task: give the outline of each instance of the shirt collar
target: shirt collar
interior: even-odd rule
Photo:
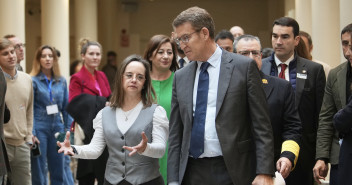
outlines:
[[[40,72],[37,76],[39,80],[44,81],[45,81],[46,77],[44,73],[42,72]],[[60,81],[60,79],[58,78],[53,78],[55,83],[55,81]]]
[[[289,65],[289,64],[294,58],[294,52],[293,55],[285,61],[280,61],[278,57],[277,57],[275,53],[274,57],[276,65],[277,66],[278,66],[282,63],[287,65],[288,67]]]
[[[18,74],[16,67],[15,69],[15,73],[14,77],[13,77],[4,71],[3,72],[5,77],[11,80],[15,80],[17,78]]]

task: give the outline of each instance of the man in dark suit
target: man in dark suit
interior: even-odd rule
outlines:
[[[285,178],[289,175],[297,161],[300,147],[299,146],[301,138],[301,131],[302,127],[295,104],[295,98],[293,89],[288,81],[275,77],[266,75],[260,71],[260,73],[269,108],[270,118],[274,136],[274,159],[276,163],[276,169]],[[255,60],[259,69],[261,69],[262,63],[261,45],[259,38],[251,35],[242,35],[235,39],[234,51],[242,55],[247,56]]]
[[[335,127],[340,133],[341,136],[342,134],[343,139],[340,150],[338,169],[337,179],[337,183],[340,185],[348,185],[352,184],[352,156],[351,158],[352,152],[352,99],[350,96],[349,102],[345,108],[339,111],[335,114],[333,122]],[[352,49],[350,52],[351,52],[352,55]]]
[[[4,74],[0,66],[0,184],[2,184],[4,180],[4,177],[10,169],[6,148],[4,140],[3,126],[4,122],[4,118],[5,100],[5,95],[7,87],[5,77],[4,79]],[[6,55],[3,54],[3,49],[4,51],[6,45],[4,45],[0,40],[0,60],[6,60]]]
[[[261,83],[260,75],[255,62],[249,58],[222,50],[214,41],[214,21],[207,11],[198,7],[192,7],[180,13],[173,22],[174,31],[173,38],[185,53],[191,63],[176,72],[174,77],[170,123],[168,163],[168,183],[190,185],[196,184],[209,185],[217,184],[228,185],[257,184],[272,184],[272,177],[274,173],[273,138],[265,95]]]
[[[311,185],[314,183],[312,170],[314,165],[315,159],[316,134],[318,126],[318,119],[324,93],[325,81],[325,76],[323,66],[295,55],[294,47],[299,43],[299,25],[294,19],[287,17],[283,17],[274,21],[272,32],[272,45],[275,51],[271,57],[263,59],[263,63],[262,70],[265,74],[273,76],[278,76],[290,82],[295,92],[296,107],[298,110],[302,125],[302,140],[299,158],[295,169],[286,180],[286,185]]]
[[[321,179],[323,179],[327,176],[328,168],[327,162],[331,162],[330,179],[330,185],[338,185],[338,174],[340,170],[339,163],[339,153],[340,149],[339,142],[339,133],[335,129],[333,125],[333,117],[337,111],[345,107],[348,98],[351,94],[350,88],[352,83],[352,69],[351,71],[352,54],[350,50],[351,43],[352,23],[342,29],[341,34],[341,39],[343,54],[347,60],[346,61],[330,71],[326,85],[322,108],[319,117],[319,126],[317,135],[316,158],[317,160],[314,169],[314,177],[317,182]]]

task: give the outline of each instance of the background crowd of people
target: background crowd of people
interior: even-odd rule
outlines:
[[[341,41],[344,55],[347,61],[332,69],[325,63],[317,60],[311,54],[313,47],[311,36],[300,29],[297,21],[288,17],[282,17],[275,20],[272,26],[272,48],[262,48],[259,37],[245,33],[241,27],[236,26],[215,35],[215,22],[207,11],[197,6],[183,11],[173,20],[171,37],[158,34],[150,38],[143,56],[133,54],[117,65],[117,54],[112,51],[107,52],[108,63],[99,71],[104,48],[96,41],[84,39],[79,43],[81,59],[71,64],[69,85],[60,74],[59,62],[60,52],[54,46],[42,45],[37,49],[30,74],[21,71],[20,61],[24,58],[22,41],[14,35],[7,35],[0,39],[0,181],[4,184],[25,185],[73,185],[77,180],[79,185],[120,185],[141,184],[145,185],[246,184],[267,184],[310,185],[324,182],[331,164],[329,183],[333,185],[351,184],[351,148],[352,42],[352,23],[341,30]]]

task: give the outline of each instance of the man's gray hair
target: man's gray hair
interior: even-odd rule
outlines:
[[[209,31],[210,38],[214,39],[215,35],[215,25],[213,19],[209,13],[204,9],[197,7],[192,7],[185,10],[178,15],[174,20],[172,24],[174,29],[175,28],[187,22],[191,24],[195,31],[199,31],[204,27],[208,29]]]
[[[258,42],[260,46],[260,50],[262,50],[262,48],[260,40],[257,36],[250,35],[248,34],[244,34],[246,35],[242,35],[236,38],[235,38],[233,46],[234,50],[234,51],[232,52],[237,53],[237,45],[240,40],[244,39],[245,41],[249,41],[254,40],[258,41]]]

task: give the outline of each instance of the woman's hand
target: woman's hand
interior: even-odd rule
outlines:
[[[136,152],[141,153],[143,153],[145,150],[147,146],[148,139],[144,132],[142,132],[141,135],[142,135],[142,139],[140,143],[137,145],[132,147],[128,146],[123,146],[123,148],[130,151],[129,156],[131,156],[135,154]]]
[[[64,142],[59,143],[61,142],[57,141],[57,145],[61,148],[58,151],[58,153],[64,153],[64,155],[68,155],[73,156],[74,154],[73,150],[70,144],[70,133],[71,132],[67,131],[65,140],[64,141]]]

